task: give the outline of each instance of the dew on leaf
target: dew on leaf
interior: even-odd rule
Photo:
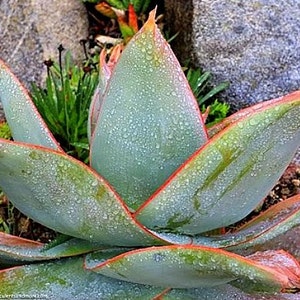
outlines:
[[[98,181],[96,180],[92,180],[91,185],[92,187],[96,187],[98,185]]]
[[[152,55],[146,54],[145,56],[146,60],[151,61],[152,61]]]

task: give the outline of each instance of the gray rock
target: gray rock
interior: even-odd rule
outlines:
[[[62,1],[60,0],[44,1],[36,0],[27,1],[11,0],[0,0],[0,58],[8,64],[19,79],[29,88],[31,81],[41,82],[46,71],[42,61],[51,58],[57,59],[58,54],[57,49],[58,45],[63,43],[64,48],[71,50],[74,57],[79,58],[83,57],[82,48],[79,43],[80,39],[88,37],[88,25],[87,14],[84,6],[81,1],[75,0]]]
[[[261,101],[275,98],[296,90],[300,89],[300,0],[250,0],[246,1],[238,0],[165,0],[166,19],[174,33],[180,32],[173,45],[176,54],[182,62],[188,59],[195,65],[212,72],[214,85],[224,81],[230,81],[230,87],[219,97],[231,104],[233,111],[246,107]],[[300,164],[300,151],[294,160]]]
[[[182,61],[190,58],[194,64],[212,72],[214,76],[214,83],[219,83],[223,81],[229,81],[231,85],[229,89],[223,94],[223,98],[236,110],[261,101],[278,97],[300,88],[300,0],[251,0],[247,1],[229,0],[176,0],[165,0],[167,20],[175,31],[181,31],[174,45],[175,51]]]

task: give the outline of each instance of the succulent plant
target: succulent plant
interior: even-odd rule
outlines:
[[[145,24],[129,43],[121,54],[115,49],[114,57],[117,62],[106,62],[105,49],[100,56],[100,81],[90,108],[89,119],[90,167],[64,152],[47,127],[27,93],[2,61],[0,67],[0,96],[14,141],[0,139],[0,186],[11,202],[21,211],[34,220],[65,235],[60,241],[47,245],[6,234],[0,234],[0,294],[10,298],[25,295],[64,299],[195,299],[232,299],[233,294],[243,299],[250,293],[278,293],[300,287],[300,267],[293,254],[300,258],[298,248],[290,253],[280,249],[286,246],[276,242],[276,238],[300,224],[300,195],[295,196],[276,205],[232,233],[217,234],[215,229],[222,228],[244,218],[258,205],[282,174],[300,144],[300,91],[281,98],[262,103],[234,114],[210,129],[206,129],[196,101],[177,60],[155,24],[154,10]]]

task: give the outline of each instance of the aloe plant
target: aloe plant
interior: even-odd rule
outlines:
[[[227,226],[245,217],[260,203],[284,171],[300,144],[300,91],[281,98],[265,102],[236,113],[210,129],[206,129],[196,101],[178,62],[155,24],[155,10],[144,25],[121,53],[116,49],[112,61],[107,62],[105,49],[100,56],[100,81],[91,105],[89,116],[90,167],[65,153],[45,124],[27,93],[2,61],[0,67],[0,96],[14,141],[0,139],[0,186],[13,204],[30,218],[63,234],[65,238],[47,245],[0,233],[0,262],[3,268],[0,272],[0,295],[12,298],[22,294],[67,299],[209,299],[213,294],[228,300],[237,294],[242,300],[250,293],[279,293],[299,287],[299,264],[291,254],[279,249],[272,241],[300,223],[300,194],[272,207],[263,214],[235,232],[228,234],[212,235],[215,229]],[[271,250],[256,252],[269,242],[272,244]]]

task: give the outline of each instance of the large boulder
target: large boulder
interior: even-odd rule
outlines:
[[[230,81],[230,86],[220,97],[231,105],[233,111],[246,107],[258,102],[278,97],[300,89],[300,1],[294,0],[250,0],[246,1],[240,0],[165,0],[166,19],[174,33],[180,32],[173,45],[175,52],[182,62],[189,60],[195,65],[212,72],[214,85],[224,81]],[[295,158],[295,162],[300,165],[300,148]]]
[[[0,58],[8,64],[16,75],[28,89],[31,82],[41,83],[45,75],[46,69],[42,62],[50,58],[57,59],[58,53],[57,49],[60,44],[72,52],[75,58],[81,58],[83,55],[82,48],[79,43],[80,39],[86,38],[88,34],[88,22],[86,10],[81,1],[77,0],[71,0],[65,1],[57,0],[47,1],[33,0],[29,1],[9,0],[0,0]],[[3,117],[3,113],[0,100],[0,121]]]
[[[175,34],[179,30],[179,36],[175,39],[174,48],[176,53],[182,61],[189,59],[196,65],[212,72],[214,76],[214,83],[219,83],[223,81],[230,81],[230,87],[222,96],[236,110],[260,101],[278,97],[300,88],[300,1],[292,0],[251,0],[247,1],[229,0],[165,0],[166,19]]]
[[[88,34],[88,22],[86,10],[81,1],[77,0],[71,0],[65,1],[57,0],[47,1],[33,0],[29,1],[9,0],[0,0],[0,58],[8,64],[19,79],[29,88],[31,81],[42,82],[43,74],[46,70],[43,65],[43,61],[50,58],[57,60],[58,54],[57,48],[61,44],[72,52],[74,57],[79,58],[83,56],[82,46],[79,44],[80,39],[86,38]]]

